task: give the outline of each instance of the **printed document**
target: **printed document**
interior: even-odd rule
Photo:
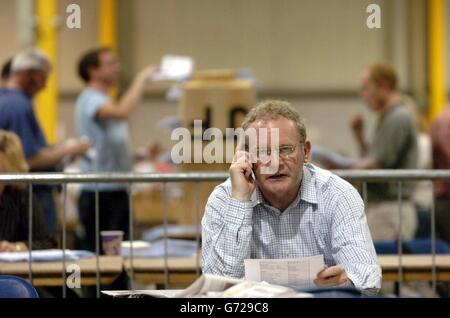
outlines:
[[[316,256],[294,259],[248,259],[244,260],[245,270],[245,279],[251,281],[264,281],[268,283],[286,286],[292,286],[306,288],[310,288],[315,287],[314,280],[319,272],[324,269],[324,259],[323,255],[316,255]]]

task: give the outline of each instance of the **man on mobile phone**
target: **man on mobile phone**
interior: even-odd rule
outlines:
[[[280,101],[264,101],[250,111],[242,125],[244,130],[254,129],[258,132],[263,131],[267,134],[264,139],[257,133],[257,148],[249,146],[244,154],[238,155],[230,167],[230,178],[215,189],[208,200],[202,221],[203,259],[203,272],[227,276],[244,277],[244,259],[297,258],[323,254],[327,267],[316,276],[315,283],[320,286],[353,285],[358,288],[368,290],[379,290],[381,282],[381,270],[377,263],[376,255],[364,212],[364,204],[358,192],[347,182],[328,171],[316,167],[308,162],[311,146],[310,141],[306,139],[306,129],[302,118],[289,103]],[[275,161],[277,170],[268,173],[262,172]],[[276,143],[271,140],[271,130],[278,130],[278,139]]]

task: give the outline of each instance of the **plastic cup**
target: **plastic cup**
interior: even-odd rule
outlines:
[[[101,231],[102,246],[103,252],[106,255],[121,255],[121,245],[123,240],[124,232],[122,231]]]

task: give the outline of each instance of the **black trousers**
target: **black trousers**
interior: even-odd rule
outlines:
[[[128,240],[129,228],[129,206],[128,195],[126,191],[99,191],[99,225],[100,231],[107,230],[120,230],[124,232],[124,240]],[[95,192],[87,191],[82,191],[79,198],[78,207],[81,221],[84,226],[85,230],[84,248],[91,251],[95,251]],[[100,247],[101,252],[101,237],[99,237]]]

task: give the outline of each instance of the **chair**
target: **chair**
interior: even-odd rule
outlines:
[[[6,275],[0,275],[0,298],[40,298],[35,288],[27,281],[21,278],[16,276]]]
[[[409,240],[404,242],[404,246],[407,251],[413,254],[432,254],[432,241],[429,239],[415,239]],[[435,244],[435,248],[436,254],[450,254],[450,246],[444,241],[436,238]]]
[[[432,242],[430,239],[414,239],[403,241],[403,246],[402,244],[404,254],[431,254],[431,250]],[[398,242],[391,240],[381,240],[377,241],[374,241],[375,251],[376,249],[377,254],[398,254]],[[436,239],[435,245],[436,249],[436,254],[450,254],[450,246],[440,239]]]
[[[374,242],[374,246],[377,254],[397,254],[398,250],[398,245],[396,241],[390,240],[375,240]]]

